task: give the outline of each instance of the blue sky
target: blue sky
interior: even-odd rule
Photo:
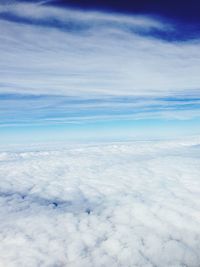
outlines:
[[[178,2],[173,5],[169,2],[163,6],[159,0],[150,6],[146,0],[136,4],[121,0],[116,5],[114,1],[86,1],[85,5],[78,1],[41,1],[3,1],[0,5],[0,136],[2,144],[8,143],[58,141],[118,140],[160,138],[199,134],[200,102],[200,78],[199,74],[200,64],[200,44],[198,28],[200,24],[194,6],[198,7],[198,3],[194,1],[194,5],[184,4],[178,9]]]

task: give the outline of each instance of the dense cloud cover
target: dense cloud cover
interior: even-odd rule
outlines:
[[[191,141],[160,141],[125,143],[115,143],[100,145],[84,145],[59,149],[21,150],[0,152],[0,266],[12,267],[21,266],[35,267],[40,266],[46,267],[65,266],[75,267],[122,266],[199,266],[200,258],[200,231],[199,227],[200,219],[200,182],[199,178],[200,170],[200,140],[195,138]]]

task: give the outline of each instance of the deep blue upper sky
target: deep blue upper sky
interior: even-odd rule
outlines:
[[[112,11],[132,14],[139,13],[147,14],[160,15],[164,16],[178,20],[182,22],[194,23],[200,23],[200,0],[175,0],[177,1],[171,0],[166,1],[160,0],[140,0],[136,1],[124,0],[53,0],[48,3],[63,7],[66,6],[71,6],[80,8],[85,9],[91,9]]]
[[[194,22],[200,22],[200,0],[175,0],[177,1],[170,0],[166,1],[160,0],[141,0],[135,1],[131,0],[51,0],[46,4],[53,5],[62,7],[67,6],[75,7],[83,9],[91,9],[112,11],[126,13],[130,13],[134,14],[136,13],[155,14],[173,18],[181,21]],[[41,2],[41,0],[36,0],[38,1],[32,0],[16,0],[23,2]]]
[[[127,14],[141,14],[157,16],[161,16],[174,21],[180,25],[184,26],[189,35],[191,30],[194,34],[197,30],[199,33],[200,23],[200,0],[170,0],[166,1],[160,0],[139,0],[135,1],[131,0],[50,0],[45,4],[61,7],[61,8],[68,7],[78,8],[84,10],[97,10],[111,12],[117,12]],[[21,0],[24,2],[36,2],[35,1]],[[40,0],[37,1],[41,2]]]
[[[123,14],[142,15],[146,15],[157,16],[172,22],[176,27],[176,32],[171,37],[165,33],[161,32],[155,32],[154,35],[167,39],[172,40],[182,40],[195,39],[200,36],[200,1],[196,0],[187,0],[183,1],[179,0],[174,1],[152,0],[129,1],[119,0],[95,0],[97,1],[89,0],[25,0],[16,0],[12,2],[37,3],[41,3],[44,5],[59,7],[63,9],[66,8],[76,8],[82,10],[96,10],[105,12],[117,12]],[[9,15],[4,14],[2,17],[23,22],[30,22],[28,19],[24,20],[21,18],[12,17]],[[54,21],[55,25],[56,27],[56,21]],[[60,27],[59,23],[57,26]],[[2,2],[7,2],[6,0]]]

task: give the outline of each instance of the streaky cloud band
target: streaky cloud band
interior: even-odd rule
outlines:
[[[195,98],[191,96],[189,97],[156,97],[123,97],[107,96],[95,98],[83,98],[60,96],[45,95],[13,94],[1,94],[0,97],[1,101],[0,114],[1,120],[0,127],[32,125],[54,125],[58,124],[87,123],[106,121],[150,119],[175,119],[186,120],[200,117],[200,96]]]
[[[200,59],[199,40],[169,42],[169,40],[155,38],[151,31],[166,31],[170,36],[173,32],[176,26],[161,19],[144,16],[132,16],[99,12],[86,12],[69,9],[64,9],[33,3],[19,3],[0,6],[0,49],[4,52],[0,54],[0,72],[1,76],[0,83],[1,125],[20,123],[40,123],[48,120],[55,123],[76,121],[80,123],[85,120],[114,118],[113,119],[130,117],[137,119],[145,117],[187,118],[199,116],[199,94],[200,80],[199,75]]]

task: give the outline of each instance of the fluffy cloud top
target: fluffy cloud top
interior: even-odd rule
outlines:
[[[0,248],[0,266],[14,267],[19,266],[72,266],[76,267],[103,266],[186,266],[195,267],[199,266],[200,258],[199,254],[200,246],[199,214],[200,210],[199,192],[200,184],[199,180],[200,166],[199,140],[194,139],[190,141],[145,142],[125,143],[87,146],[65,147],[56,150],[46,149],[30,151],[23,149],[12,151],[1,151],[0,156]]]

